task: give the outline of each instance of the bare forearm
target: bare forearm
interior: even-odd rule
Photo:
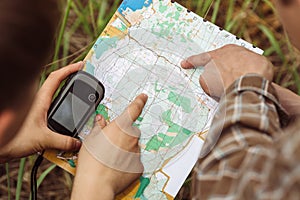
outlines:
[[[76,170],[76,174],[72,191],[71,199],[74,200],[90,199],[91,200],[96,199],[110,200],[114,199],[114,192],[113,188],[107,178],[109,174],[105,171],[105,167],[99,162],[95,161],[93,157],[89,155],[84,146],[82,148],[79,155],[78,165]],[[83,161],[82,154],[86,154]]]
[[[71,199],[74,200],[80,200],[85,199],[96,200],[100,199],[107,200],[113,200],[115,196],[113,191],[111,187],[106,183],[101,180],[101,176],[96,179],[94,174],[93,177],[89,177],[89,175],[83,175],[86,177],[76,177],[73,187]]]
[[[275,88],[278,95],[278,98],[280,103],[286,110],[290,115],[296,115],[300,114],[300,96],[287,89],[282,87],[278,85],[273,83],[273,85]]]

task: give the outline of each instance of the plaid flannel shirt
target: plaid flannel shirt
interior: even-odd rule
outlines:
[[[202,157],[194,168],[192,190],[192,199],[271,199],[300,199],[300,120],[297,120],[286,128],[282,128],[287,120],[287,116],[278,101],[275,90],[267,80],[256,75],[247,75],[239,79],[227,89],[226,93],[222,98],[211,128],[201,153]]]

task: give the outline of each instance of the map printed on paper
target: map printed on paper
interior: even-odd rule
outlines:
[[[96,112],[103,115],[108,122],[119,116],[131,101],[140,93],[144,93],[150,96],[142,114],[135,123],[141,130],[140,144],[141,148],[141,158],[145,171],[138,181],[122,194],[117,199],[173,199],[176,195],[195,164],[197,160],[212,118],[214,109],[218,105],[204,93],[199,84],[199,77],[202,71],[201,69],[185,70],[180,67],[180,62],[189,56],[219,48],[227,44],[237,44],[261,54],[261,50],[212,24],[178,4],[169,0],[124,0],[86,58],[85,71],[93,75],[102,82],[106,90],[105,97]],[[92,122],[86,125],[81,135],[82,139],[89,133]],[[74,156],[70,154],[68,159],[61,158],[68,164],[74,160]]]
[[[141,158],[145,168],[145,172],[141,178],[138,190],[134,192],[134,197],[144,199],[164,199],[175,196],[197,160],[204,136],[207,130],[210,118],[209,114],[214,106],[214,102],[207,97],[199,86],[199,77],[202,70],[184,70],[180,68],[180,62],[189,56],[221,47],[229,43],[242,45],[254,50],[261,51],[249,44],[224,31],[220,31],[219,27],[205,21],[178,4],[167,0],[124,0],[114,17],[96,43],[87,59],[86,71],[94,75],[105,85],[106,95],[99,113],[104,114],[109,122],[119,115],[135,96],[143,92],[147,94],[149,98],[144,110],[137,122],[142,132],[140,142],[142,154]]]

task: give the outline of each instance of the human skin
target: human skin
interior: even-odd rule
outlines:
[[[110,199],[114,199],[115,195],[122,191],[131,183],[139,177],[143,171],[143,167],[139,157],[140,153],[138,144],[139,136],[128,131],[128,126],[132,126],[135,120],[139,117],[148,98],[145,94],[141,94],[131,103],[125,111],[129,115],[121,115],[119,118],[126,117],[125,121],[129,123],[127,125],[123,123],[122,128],[118,122],[118,118],[110,123],[107,126],[103,117],[97,116],[96,120],[98,121],[93,129],[91,134],[104,134],[108,141],[112,144],[111,148],[117,148],[123,158],[117,158],[112,155],[109,159],[129,159],[132,153],[136,154],[138,159],[136,159],[130,164],[137,167],[138,171],[130,172],[125,169],[119,170],[107,165],[104,160],[97,160],[97,152],[108,154],[114,150],[112,149],[104,149],[99,145],[95,151],[90,152],[84,144],[79,153],[78,164],[71,198],[72,200],[91,199],[101,199],[105,200]],[[122,152],[130,152],[124,154]],[[92,132],[96,130],[96,133]]]
[[[300,114],[300,96],[289,90],[278,85],[274,83],[272,83],[272,84],[276,90],[280,104],[283,106],[287,113],[291,116]]]
[[[286,4],[282,3],[286,0],[274,0],[280,19],[291,41],[295,47],[299,50],[300,48],[300,27],[299,23],[300,15],[300,0],[292,0],[288,3]]]
[[[222,48],[190,57],[183,61],[181,64],[183,68],[188,69],[204,66],[204,71],[199,80],[200,84],[206,93],[218,100],[227,88],[238,78],[244,75],[251,73],[260,75],[266,77],[270,82],[273,78],[273,67],[270,61],[269,61],[263,56],[257,54],[243,47],[238,46],[234,45],[227,45]]]
[[[0,161],[3,163],[11,159],[26,156],[46,149],[53,148],[68,151],[80,150],[81,143],[75,139],[52,131],[47,126],[47,113],[53,96],[62,80],[74,72],[82,69],[84,63],[80,62],[60,69],[51,74],[35,96],[34,93],[36,86],[32,86],[32,96],[27,95],[28,104],[22,104],[24,108],[22,115],[26,116],[27,112],[26,107],[30,107],[29,112],[23,124],[18,132],[12,136],[8,143],[0,147]],[[79,154],[79,161],[72,195],[72,199],[84,199],[81,197],[91,197],[87,199],[98,199],[100,195],[104,199],[110,199],[125,188],[140,176],[142,171],[134,173],[119,171],[109,167],[95,159],[95,157],[88,152],[86,148],[82,147]],[[133,152],[139,155],[138,136],[134,137],[126,132],[115,121],[106,126],[104,118],[99,115],[96,118],[101,129],[105,132],[112,143],[118,147],[126,151]],[[140,114],[147,100],[147,96],[143,94],[137,97],[129,106],[127,110],[133,123]],[[139,158],[135,164],[141,166],[140,169],[143,168]],[[104,185],[100,191],[98,185]],[[30,99],[35,99],[31,106]],[[10,119],[14,120],[16,115]],[[88,182],[96,184],[85,184]],[[99,132],[99,128],[94,130]],[[109,149],[104,149],[104,151],[109,151]],[[12,134],[8,132],[6,134]]]
[[[273,66],[265,57],[254,53],[242,47],[232,45],[228,45],[220,49],[191,57],[182,62],[182,67],[188,69],[200,66],[204,66],[204,72],[199,80],[205,91],[218,100],[225,90],[227,88],[239,77],[250,73],[254,73],[264,77],[270,81],[273,79]],[[113,199],[117,192],[118,192],[125,188],[133,179],[139,176],[131,176],[130,181],[120,181],[122,178],[118,171],[114,171],[92,158],[85,148],[82,148],[79,160],[81,164],[78,168],[81,172],[86,171],[87,173],[84,177],[80,177],[81,180],[77,179],[74,185],[72,199],[79,199],[80,195],[84,194],[88,195],[89,199]],[[280,3],[279,13],[280,12],[286,27],[289,31],[289,35],[293,38],[292,40],[295,46],[299,48],[300,44],[296,37],[300,34],[299,29],[294,25],[297,25],[296,20],[300,18],[299,0],[295,0],[297,5],[295,5],[297,9],[291,8],[293,14],[289,14],[289,8],[282,8]],[[295,95],[284,89],[278,86],[275,86],[282,100],[287,94],[291,97]],[[289,108],[290,102],[286,100],[281,102],[286,105],[286,108]],[[87,181],[93,181],[88,185],[86,183]],[[88,162],[94,163],[92,165],[86,164]],[[101,189],[94,185],[101,185]],[[107,134],[115,132],[108,131]],[[86,162],[82,160],[86,158]],[[91,189],[87,186],[92,186]],[[118,141],[113,139],[112,139],[112,141]],[[136,109],[141,109],[137,107]]]
[[[285,4],[283,2],[286,0],[274,0],[279,16],[284,27],[287,32],[292,43],[299,51],[300,49],[300,27],[299,23],[300,15],[300,0],[292,0]],[[299,115],[300,113],[300,96],[292,92],[291,91],[281,87],[279,85],[273,84],[277,91],[279,100],[282,105],[290,115]]]
[[[235,80],[241,76],[251,73],[257,74],[264,77],[270,81],[273,79],[273,65],[263,56],[254,53],[242,47],[232,45],[228,45],[217,50],[198,55],[192,56],[181,63],[183,68],[188,69],[200,66],[204,66],[204,72],[199,79],[199,81],[205,91],[216,99],[219,99],[223,93]],[[85,185],[85,181],[81,182],[78,180],[74,182],[73,194],[78,195],[88,191],[89,191],[88,195],[90,199],[98,199],[100,195],[104,199],[113,199],[119,189],[115,188],[124,188],[124,182],[118,182],[120,177],[117,171],[113,171],[102,164],[98,162],[98,164],[83,147],[81,150],[81,159],[88,159],[85,161],[80,161],[82,166],[78,168],[82,171],[88,171],[87,175],[81,180],[92,181],[92,185],[100,185],[104,187],[100,190],[95,187],[89,188]],[[286,20],[292,20],[285,25],[289,32],[290,37],[291,36],[296,47],[300,45],[296,37],[299,33],[295,25],[295,20],[300,18],[299,14],[295,10],[289,15],[287,8],[280,8],[278,12],[282,12],[282,17]],[[292,112],[293,110],[289,99],[298,96],[283,88],[275,84],[275,88],[276,88],[282,103],[288,111]],[[92,165],[87,166],[87,162],[95,163]],[[123,187],[117,187],[118,183]],[[80,199],[73,196],[72,199]],[[81,187],[81,192],[79,191]]]
[[[204,73],[199,77],[199,82],[204,91],[218,101],[226,89],[239,77],[250,73],[254,73],[262,76],[266,78],[270,81],[272,81],[273,73],[273,65],[264,57],[237,46],[233,45],[228,45],[223,48],[190,57],[180,63],[184,69],[189,69],[201,66],[204,66]],[[272,83],[276,90],[279,101],[289,115],[296,115],[300,114],[300,96],[287,89],[284,88],[274,83]]]
[[[55,149],[72,151],[79,150],[81,143],[76,139],[53,132],[47,126],[47,113],[51,103],[54,94],[62,81],[69,75],[79,70],[83,67],[83,62],[73,64],[51,73],[36,95],[34,93],[36,85],[32,85],[32,92],[28,93],[26,97],[24,97],[23,109],[15,110],[11,109],[8,113],[11,113],[11,118],[7,125],[12,127],[21,124],[22,125],[17,132],[10,132],[11,129],[6,129],[4,127],[0,133],[1,138],[10,138],[3,140],[7,143],[1,141],[0,152],[0,163],[3,163],[15,158],[25,157],[34,153],[40,152],[45,149]],[[23,123],[16,122],[16,118],[19,121],[23,120]],[[27,114],[27,107],[31,108]],[[31,106],[31,99],[34,99],[34,101]]]
[[[273,65],[264,57],[256,54],[240,47],[232,45],[228,45],[224,47],[207,53],[192,56],[183,61],[181,65],[183,68],[188,69],[201,66],[204,66],[204,72],[199,79],[200,84],[207,93],[217,100],[218,100],[228,86],[232,84],[239,77],[248,73],[256,73],[266,78],[270,81],[272,81],[273,72],[272,71]],[[275,0],[275,4],[277,8],[280,18],[294,46],[299,49],[300,47],[300,25],[298,25],[298,21],[300,18],[300,0],[291,0],[289,4],[284,4],[279,0]],[[279,100],[282,105],[290,115],[300,114],[300,97],[296,94],[280,86],[273,83],[278,95]]]
[[[207,92],[217,98],[219,98],[224,90],[237,78],[242,75],[249,73],[255,73],[265,77],[270,80],[272,79],[273,73],[269,62],[268,62],[262,57],[256,55],[243,49],[242,52],[248,52],[244,54],[249,54],[248,63],[249,65],[244,66],[242,60],[238,61],[238,62],[220,54],[226,53],[223,51],[236,51],[238,54],[237,48],[239,47],[228,46],[226,47],[206,54],[206,62],[203,61],[203,55],[199,55],[188,59],[181,64],[186,69],[198,66],[201,64],[204,65],[210,64],[213,59],[218,64],[217,67],[210,68],[206,68],[204,74],[200,79],[201,85],[203,85]],[[101,165],[101,163],[97,163],[82,147],[80,158],[82,160],[87,159],[87,160],[95,163],[95,168],[84,168],[85,165],[80,165],[89,172],[89,176],[85,177],[89,181],[96,179],[97,183],[104,183],[108,177],[113,177],[114,179],[107,182],[111,182],[102,189],[108,192],[102,196],[98,192],[97,190],[91,190],[97,194],[97,200],[99,196],[103,197],[107,196],[107,199],[112,199],[116,192],[125,187],[124,185],[129,184],[130,181],[125,183],[120,182],[118,178],[123,175],[103,176],[103,173],[107,175],[117,173],[114,170]],[[300,43],[299,38],[300,32],[297,20],[300,19],[300,14],[299,10],[300,2],[299,0],[294,0],[294,2],[286,7],[276,1],[276,4],[283,23],[294,45],[298,48],[300,48]],[[62,136],[54,134],[49,134],[40,141],[36,148],[34,148],[30,151],[25,151],[26,153],[20,152],[16,154],[12,152],[18,148],[17,144],[20,144],[20,141],[24,142],[21,137],[25,132],[17,134],[15,138],[18,138],[15,143],[16,149],[11,149],[3,150],[4,154],[2,160],[3,162],[14,157],[21,157],[42,149],[46,147],[55,148],[52,144],[45,144],[49,138],[53,138],[52,143],[60,140]],[[8,119],[6,122],[7,126],[11,126],[10,122],[15,120],[16,115],[8,110],[7,115]],[[67,148],[63,147],[62,149],[74,148],[73,143],[67,142],[71,139],[63,140],[67,144],[73,144]],[[38,125],[38,127],[45,127],[44,121],[40,121],[36,124],[31,125]],[[48,91],[52,91],[56,90],[58,85],[54,83]],[[235,67],[236,64],[242,64],[244,70],[238,70]],[[211,81],[211,77],[217,74],[218,81]],[[263,63],[263,71],[260,65],[256,65],[260,59]],[[279,91],[280,95],[285,96],[285,90]],[[44,106],[42,114],[45,118],[46,109]],[[36,114],[37,110],[32,108],[30,112]],[[1,127],[2,133],[10,129],[8,129]],[[223,63],[222,59],[227,60],[225,64]],[[77,181],[80,182],[80,178],[76,177]],[[134,174],[133,178],[137,178],[138,176]],[[223,73],[219,71],[214,69],[220,69]],[[24,116],[27,111],[24,109]],[[210,59],[207,59],[207,55],[209,55]],[[117,185],[119,184],[123,185],[120,187]],[[290,105],[287,101],[286,105]],[[34,143],[38,141],[30,141]],[[8,146],[4,145],[4,149]],[[87,187],[87,190],[82,192],[89,191]],[[2,126],[5,123],[1,123]],[[2,154],[2,148],[0,151]],[[28,132],[31,134],[32,131]]]

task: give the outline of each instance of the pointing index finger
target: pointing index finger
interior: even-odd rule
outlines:
[[[137,119],[140,115],[141,114],[144,107],[147,101],[148,97],[146,94],[140,94],[140,95],[136,97],[132,103],[128,106],[127,110],[129,114],[132,121],[132,123],[137,120]]]
[[[143,109],[147,101],[148,97],[148,96],[144,94],[140,94],[142,95],[137,96],[134,100],[125,110],[119,117],[117,117],[115,121],[118,127],[125,133],[130,136],[138,138],[140,137],[140,131],[138,128],[134,127],[133,126],[134,121],[135,122],[142,112]]]

